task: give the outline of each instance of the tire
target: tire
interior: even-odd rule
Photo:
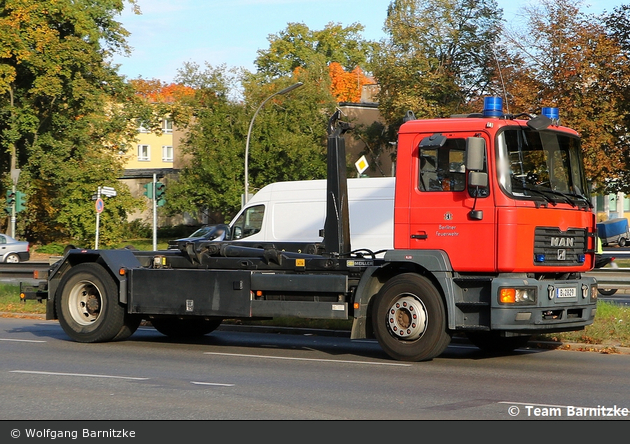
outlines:
[[[440,355],[450,343],[451,337],[447,329],[446,314],[441,295],[429,280],[416,274],[406,273],[390,279],[381,289],[377,295],[372,313],[372,324],[374,328],[374,333],[380,345],[387,354],[394,359],[404,361],[428,361]]]
[[[5,258],[4,262],[7,263],[19,263],[20,261],[19,255],[15,253],[9,253]]]
[[[621,247],[625,247],[627,242],[627,239],[623,237],[620,237],[618,240],[618,246]]]
[[[159,318],[151,319],[151,323],[157,331],[171,338],[180,339],[185,339],[203,336],[212,332],[220,326],[222,319],[190,318]]]
[[[598,288],[598,292],[602,295],[605,296],[609,296],[614,295],[617,291],[617,289],[604,289]]]
[[[124,340],[133,334],[139,326],[141,318],[134,315],[128,315],[124,306],[118,302],[118,288],[112,276],[100,265],[93,263],[84,263],[74,267],[65,274],[61,280],[55,299],[55,306],[60,324],[65,332],[74,340],[78,342],[89,343],[115,341]]]
[[[483,331],[479,332],[468,332],[467,335],[468,339],[477,347],[486,352],[494,354],[502,354],[509,353],[515,350],[515,349],[525,347],[529,341],[531,337],[530,335],[522,336],[504,337],[500,336],[498,332],[492,332]]]

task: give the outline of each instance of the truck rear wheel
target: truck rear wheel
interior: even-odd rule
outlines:
[[[118,289],[114,280],[102,266],[94,263],[84,263],[74,267],[64,275],[60,283],[55,302],[57,312],[60,324],[68,336],[77,341],[87,343],[124,340],[134,333],[140,324],[141,317],[126,314],[125,306],[118,302]]]
[[[375,306],[372,315],[372,321],[376,338],[385,352],[394,359],[406,361],[423,361],[430,360],[440,355],[450,343],[451,337],[447,329],[445,310],[440,294],[429,280],[416,274],[406,273],[393,278],[384,285],[376,296]]]
[[[217,329],[220,325],[223,319],[189,318],[153,318],[151,323],[157,331],[169,337],[179,339],[192,338],[206,335]]]

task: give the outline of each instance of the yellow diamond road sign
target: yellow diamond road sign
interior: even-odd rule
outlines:
[[[361,174],[367,169],[369,165],[365,156],[361,156],[361,157],[356,163],[355,161],[355,166],[359,174]]]

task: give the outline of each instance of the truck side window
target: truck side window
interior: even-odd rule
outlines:
[[[419,170],[419,188],[423,191],[464,191],[466,186],[465,173],[465,139],[462,138],[458,139],[447,139],[443,146],[438,147],[432,146],[424,148],[420,145],[419,152],[420,167]]]
[[[248,208],[240,215],[232,226],[233,239],[242,239],[248,237],[261,231],[265,207],[264,205],[257,205]]]

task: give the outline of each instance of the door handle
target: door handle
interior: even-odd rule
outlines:
[[[423,233],[415,234],[411,235],[411,238],[414,239],[427,239],[428,237],[429,236],[425,233],[427,232],[421,232]]]

